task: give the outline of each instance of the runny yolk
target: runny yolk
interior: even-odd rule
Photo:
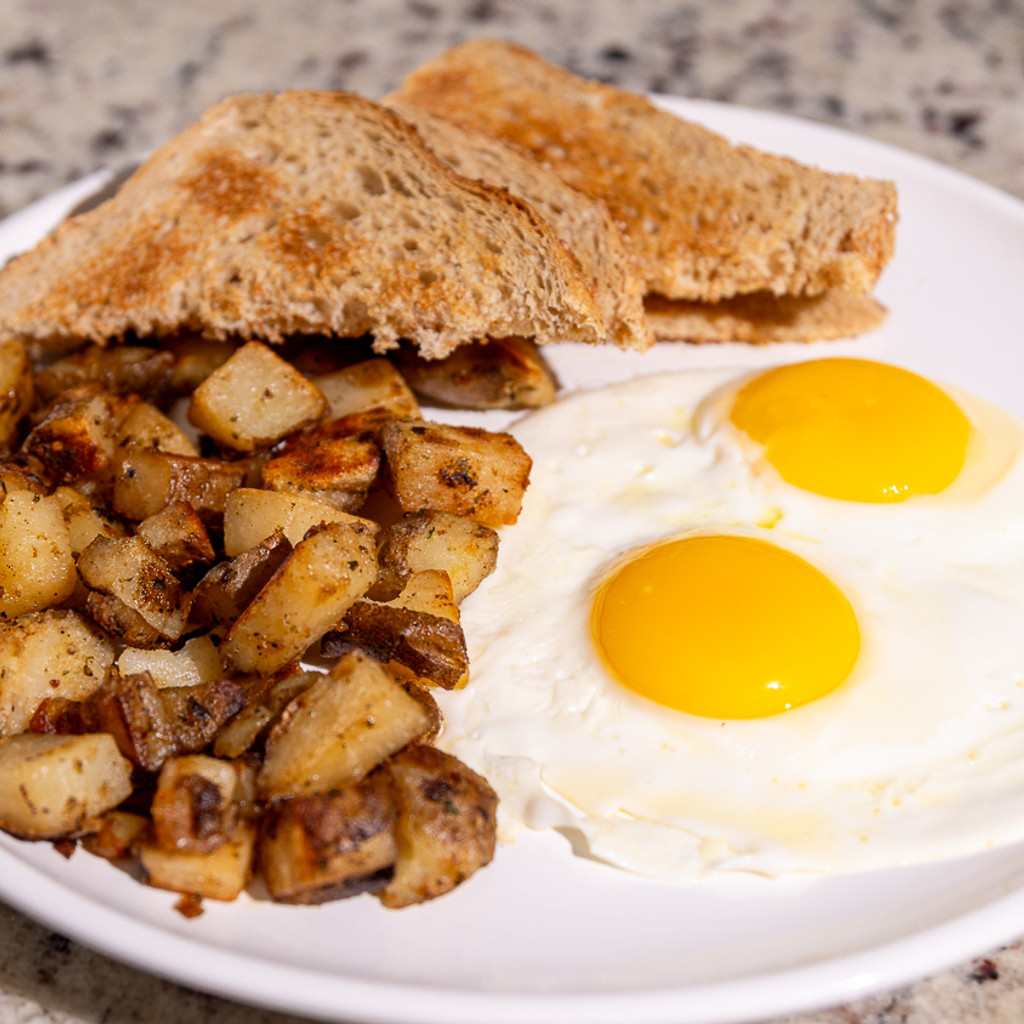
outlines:
[[[607,578],[596,593],[592,618],[594,638],[612,674],[622,685],[661,705],[700,716],[727,719],[766,717],[820,698],[838,687],[848,676],[858,656],[860,637],[854,612],[845,596],[828,577],[799,556],[762,540],[740,535],[689,535],[641,549]]]
[[[924,378],[901,368],[862,359],[830,358],[782,366],[758,375],[739,390],[730,417],[733,424],[763,446],[766,458],[790,484],[824,496],[860,502],[896,502],[918,494],[936,494],[951,484],[963,467],[970,429],[966,416],[952,398]]]

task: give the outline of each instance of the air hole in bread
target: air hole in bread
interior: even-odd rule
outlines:
[[[446,196],[445,201],[449,207],[458,213],[462,214],[465,210],[464,204],[454,196]]]
[[[381,176],[373,167],[364,164],[358,166],[356,169],[364,189],[370,196],[379,196],[385,193],[385,187],[384,182]]]
[[[413,197],[414,193],[400,176],[391,171],[387,172],[387,182],[393,192],[408,197]]]
[[[349,221],[353,220],[360,215],[361,211],[358,207],[353,204],[341,201],[334,204],[334,214],[337,219],[344,221]]]
[[[314,224],[308,224],[304,226],[303,234],[308,244],[312,247],[317,248],[321,248],[332,240],[330,234]]]
[[[422,285],[427,286],[437,282],[439,279],[439,275],[433,271],[424,269],[419,272],[418,279]]]
[[[413,252],[419,250],[419,242],[414,238],[406,238],[403,243],[403,248],[407,251]]]

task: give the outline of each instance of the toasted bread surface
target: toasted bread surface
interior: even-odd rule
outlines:
[[[518,145],[579,190],[604,201],[630,240],[642,266],[648,290],[670,298],[711,301],[754,291],[814,295],[833,289],[866,294],[893,253],[897,195],[893,183],[827,172],[742,146],[661,109],[643,97],[579,77],[514,44],[480,38],[458,46],[416,69],[388,101],[419,106]]]
[[[765,292],[738,296],[715,303],[700,303],[672,300],[656,295],[647,296],[645,303],[649,323],[659,341],[679,341],[693,343],[743,342],[749,344],[766,344],[784,342],[810,342],[856,336],[879,327],[887,315],[885,307],[872,296],[833,290],[814,296],[778,296]]]
[[[413,106],[395,105],[396,112],[415,126],[430,149],[461,175],[502,187],[532,205],[547,221],[577,259],[604,316],[608,339],[619,346],[644,349],[655,341],[643,313],[644,286],[636,260],[624,242],[604,203],[589,197],[566,183],[562,178],[520,150],[491,135],[460,126],[452,120]]]
[[[347,92],[294,91],[240,96],[222,102],[147,160],[110,201],[70,220],[0,273],[0,339],[19,338],[41,350],[86,340],[102,343],[125,335],[158,336],[189,329],[217,339],[233,335],[276,342],[293,333],[372,334],[376,350],[385,351],[407,337],[429,358],[442,357],[464,341],[490,336],[530,336],[541,342],[559,340],[600,341],[604,336],[604,321],[587,283],[553,230],[529,205],[497,188],[460,177],[426,148],[413,128],[385,107]]]

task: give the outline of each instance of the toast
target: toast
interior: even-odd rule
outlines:
[[[640,262],[647,290],[672,299],[712,302],[751,292],[813,296],[832,290],[866,294],[893,253],[897,196],[893,183],[827,172],[728,141],[723,137],[660,109],[643,97],[576,76],[520,46],[481,38],[453,48],[412,72],[388,102],[418,106],[517,145],[577,189],[605,203],[628,238]]]
[[[372,335],[376,351],[393,349],[401,338],[412,340],[426,358],[441,358],[463,342],[495,335],[598,342],[607,335],[605,320],[578,265],[546,222],[526,203],[493,186],[459,176],[427,149],[413,128],[381,104],[344,92],[293,91],[236,96],[211,108],[194,125],[153,154],[107,203],[71,219],[0,272],[0,339],[20,339],[37,351],[56,350],[89,341],[103,344],[131,333],[153,338],[188,330],[219,339],[231,336],[277,342],[293,334]]]
[[[531,204],[552,227],[578,261],[607,324],[608,340],[620,346],[644,350],[653,344],[654,337],[645,317],[643,306],[644,288],[635,259],[624,243],[605,205],[574,189],[548,169],[497,138],[459,126],[450,120],[413,106],[394,105],[397,114],[414,125],[428,146],[460,175],[501,187]]]
[[[753,345],[793,342],[803,343],[857,336],[879,327],[888,315],[885,307],[872,296],[833,290],[814,296],[776,296],[766,292],[750,293],[712,304],[669,300],[657,295],[646,296],[645,307],[649,324],[658,340],[697,343],[739,342]]]

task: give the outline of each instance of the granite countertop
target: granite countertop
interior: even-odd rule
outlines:
[[[1024,2],[1013,0],[724,0],[716,3],[596,0],[216,0],[189,0],[160,4],[139,0],[0,0],[0,217],[95,169],[125,162],[184,128],[204,108],[230,92],[291,87],[344,87],[375,97],[394,87],[415,63],[468,36],[487,34],[522,42],[579,72],[632,88],[707,98],[789,113],[842,127],[913,150],[1024,197]],[[204,996],[115,964],[11,910],[0,907],[0,1020],[24,1024],[172,1024],[287,1024],[296,1020]],[[848,1006],[792,1018],[790,1024],[1006,1024],[1024,1019],[1024,953],[1016,943],[908,987]]]

